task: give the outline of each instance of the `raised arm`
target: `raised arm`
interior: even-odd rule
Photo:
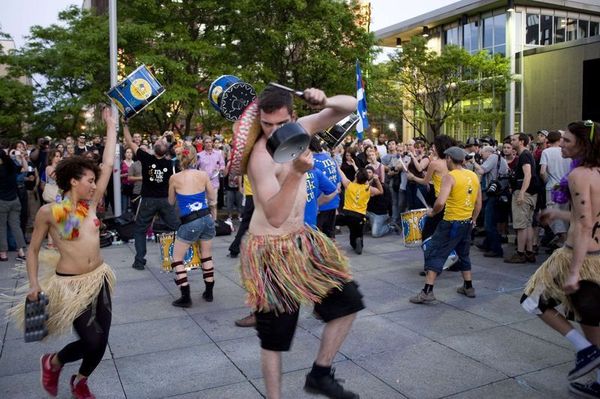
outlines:
[[[123,130],[125,142],[126,147],[127,147],[131,148],[134,154],[136,154],[139,147],[133,140],[129,129],[128,124],[125,120],[123,123]]]
[[[98,204],[101,200],[104,194],[113,170],[116,146],[117,142],[116,133],[116,118],[113,114],[111,108],[108,107],[104,108],[102,113],[104,122],[105,122],[107,131],[107,139],[103,155],[100,175],[96,183],[96,189],[92,201],[93,203]]]
[[[298,122],[305,128],[308,133],[312,135],[319,131],[321,131],[330,127],[348,115],[356,111],[357,102],[354,97],[346,95],[338,95],[331,97],[327,97],[324,92],[318,89],[313,88],[304,90],[304,98],[307,103],[314,107],[323,108],[320,112],[299,118]]]

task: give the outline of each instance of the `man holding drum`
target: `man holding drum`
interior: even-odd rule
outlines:
[[[438,225],[424,253],[425,259],[426,283],[423,289],[415,296],[408,299],[413,303],[419,304],[435,302],[436,298],[433,293],[433,286],[438,275],[442,272],[443,266],[452,250],[455,250],[459,258],[456,266],[462,273],[465,285],[458,287],[457,292],[471,298],[475,297],[475,291],[472,286],[471,265],[469,255],[470,248],[471,230],[476,221],[482,206],[482,198],[480,188],[479,179],[475,173],[462,167],[467,153],[461,148],[454,146],[444,151],[449,172],[442,179],[440,191],[433,208],[426,214],[431,218],[444,209],[444,218]]]
[[[303,220],[306,201],[306,174],[313,166],[312,154],[307,150],[293,161],[277,164],[267,150],[267,140],[279,126],[294,121],[293,102],[290,93],[275,87],[267,87],[258,98],[258,112],[252,123],[247,143],[255,142],[253,146],[247,144],[244,152],[245,158],[249,157],[247,170],[253,189],[255,209],[249,228],[249,235],[242,250],[241,265],[243,283],[248,293],[247,302],[255,311],[258,335],[261,342],[261,363],[268,399],[281,398],[281,351],[289,351],[297,323],[300,303],[314,303],[316,313],[326,322],[319,351],[311,371],[306,378],[305,390],[323,394],[333,398],[359,398],[357,394],[344,389],[335,378],[331,367],[333,359],[349,331],[358,311],[364,308],[361,295],[349,272],[347,259],[341,255],[331,240],[323,234],[305,226]],[[336,123],[356,109],[356,98],[343,95],[327,97],[323,91],[312,88],[301,93],[304,100],[312,106],[322,108],[320,112],[300,118],[297,123],[311,135]]]

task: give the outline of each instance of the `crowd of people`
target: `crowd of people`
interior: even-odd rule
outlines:
[[[256,327],[261,344],[261,360],[268,398],[281,396],[281,352],[290,349],[301,303],[315,303],[315,314],[326,323],[321,347],[306,381],[305,389],[337,398],[359,398],[335,380],[331,364],[358,311],[364,308],[361,294],[351,277],[347,260],[338,248],[347,245],[337,237],[343,225],[349,228],[349,245],[357,255],[375,239],[392,233],[403,239],[403,216],[412,211],[424,211],[422,230],[425,286],[409,301],[416,304],[435,304],[434,283],[454,253],[450,270],[461,271],[463,280],[456,293],[475,299],[470,257],[472,243],[488,258],[502,258],[511,236],[517,248],[504,263],[535,263],[542,248],[551,256],[528,282],[521,305],[565,336],[577,351],[577,364],[569,375],[573,392],[599,395],[600,381],[584,384],[573,381],[600,366],[600,256],[600,195],[600,140],[595,122],[571,123],[565,131],[539,131],[535,136],[522,133],[511,134],[500,143],[489,137],[469,137],[463,144],[446,135],[436,136],[431,144],[422,138],[400,142],[380,134],[374,142],[348,136],[338,148],[326,149],[317,134],[355,109],[355,99],[347,96],[328,97],[318,89],[306,89],[303,99],[321,111],[295,121],[291,95],[278,89],[268,88],[260,95],[255,143],[248,151],[243,175],[232,174],[228,164],[233,147],[218,133],[180,139],[170,131],[147,138],[131,132],[125,122],[120,164],[113,163],[117,142],[113,119],[106,110],[107,137],[40,138],[34,146],[22,141],[2,145],[0,161],[0,261],[7,261],[12,249],[16,260],[27,263],[30,285],[29,299],[34,300],[45,283],[59,290],[84,282],[91,287],[88,299],[52,305],[69,309],[71,315],[56,322],[53,332],[72,324],[81,339],[56,353],[42,356],[43,386],[53,396],[63,364],[84,359],[78,374],[70,379],[74,397],[91,397],[86,381],[103,355],[110,327],[110,292],[115,280],[109,266],[103,263],[96,238],[79,239],[80,230],[97,235],[103,217],[114,211],[112,172],[120,170],[123,211],[135,214],[135,255],[132,268],[145,270],[147,237],[152,236],[152,223],[159,217],[174,235],[174,248],[170,266],[182,295],[172,303],[179,308],[193,306],[184,256],[190,247],[199,242],[204,285],[203,300],[213,301],[214,271],[211,242],[215,235],[215,222],[220,218],[239,226],[228,256],[241,258],[242,281],[252,313],[235,324]],[[309,150],[292,162],[276,164],[265,149],[266,140],[280,124],[298,123],[313,136]],[[47,249],[59,252],[52,281],[38,282],[38,257],[44,241]],[[572,327],[569,320],[581,322],[583,334]],[[555,308],[561,303],[568,312],[561,314]],[[90,255],[80,259],[73,255],[78,251]]]

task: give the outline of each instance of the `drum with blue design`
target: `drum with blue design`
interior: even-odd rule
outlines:
[[[175,233],[166,233],[158,235],[158,240],[160,244],[160,253],[163,271],[170,272],[172,271],[171,264],[173,262],[174,240]],[[188,249],[185,254],[183,260],[186,270],[198,269],[200,266],[201,260],[199,244],[195,241]]]
[[[106,93],[111,99],[126,119],[129,119],[137,114],[154,101],[166,91],[145,65],[141,65],[121,82],[112,88]]]
[[[423,227],[424,227],[427,209],[423,208],[401,213],[401,222],[404,240],[404,244],[407,248],[421,245]]]
[[[208,93],[208,97],[211,104],[223,117],[230,121],[237,121],[241,116],[244,110],[249,104],[255,100],[256,96],[256,91],[251,85],[242,81],[234,75],[222,75],[211,83]]]

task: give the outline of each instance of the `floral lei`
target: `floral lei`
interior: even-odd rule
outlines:
[[[79,228],[81,223],[88,213],[89,209],[89,204],[85,201],[79,201],[74,209],[73,205],[69,197],[65,197],[62,201],[58,201],[52,205],[52,215],[56,223],[59,225],[58,230],[61,238],[68,240],[72,240],[79,237]]]
[[[551,196],[553,202],[559,204],[565,204],[569,202],[571,198],[570,192],[568,184],[568,177],[573,170],[581,165],[582,161],[581,159],[574,159],[571,164],[569,172],[564,176],[562,178],[559,183],[554,185],[552,189]]]

